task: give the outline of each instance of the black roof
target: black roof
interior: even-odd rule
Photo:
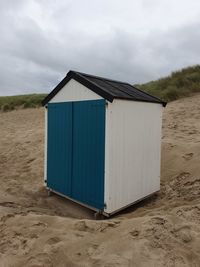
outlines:
[[[46,105],[67,83],[72,78],[78,82],[82,84],[107,100],[111,102],[115,99],[123,99],[137,101],[150,102],[162,104],[164,106],[166,106],[166,102],[163,101],[158,98],[140,90],[126,82],[117,81],[105,78],[100,77],[79,72],[70,70],[67,74],[65,78],[56,86],[50,94],[46,96],[44,100],[42,101],[42,105]]]

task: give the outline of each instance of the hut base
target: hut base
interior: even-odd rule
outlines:
[[[141,201],[146,199],[159,192],[159,191],[154,192],[142,198],[127,205],[114,211],[110,213],[105,212],[104,210],[100,210],[98,209],[83,203],[67,196],[52,189],[47,187],[47,190],[48,196],[51,196],[53,192],[54,193],[67,199],[74,202],[91,210],[95,211],[94,216],[94,217],[96,220],[103,219],[105,217],[109,218],[109,217],[114,215],[118,213],[123,210],[124,210]]]

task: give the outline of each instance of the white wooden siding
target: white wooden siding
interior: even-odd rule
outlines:
[[[83,85],[73,79],[72,79],[49,101],[49,103],[68,102],[73,101],[92,100],[102,99],[102,97],[97,94]]]
[[[162,112],[162,105],[158,104],[123,100],[114,100],[113,103],[109,103],[106,109],[106,144],[105,167],[105,200],[107,207],[104,212],[111,213],[145,197],[150,194],[159,190],[160,188],[160,155]]]

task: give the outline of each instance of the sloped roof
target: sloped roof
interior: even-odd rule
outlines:
[[[73,79],[85,86],[94,92],[107,100],[111,102],[115,99],[123,99],[135,101],[149,102],[162,104],[164,107],[167,103],[147,93],[140,90],[126,82],[117,81],[105,78],[100,77],[79,72],[70,70],[66,76],[53,90],[42,102],[43,105],[45,105],[64,87],[70,79]]]

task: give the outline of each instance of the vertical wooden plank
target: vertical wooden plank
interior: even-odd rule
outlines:
[[[54,103],[48,104],[48,121],[47,154],[47,186],[52,189],[67,196],[71,196],[71,180],[72,150],[72,103],[68,102],[69,103]]]

